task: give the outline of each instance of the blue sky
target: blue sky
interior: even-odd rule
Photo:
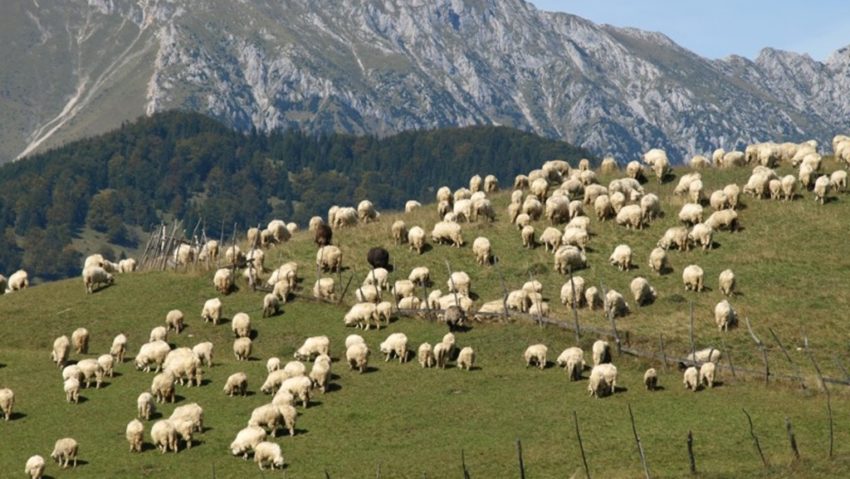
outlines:
[[[662,32],[684,47],[709,58],[721,58],[733,53],[753,59],[762,48],[769,46],[777,49],[809,54],[813,59],[824,60],[834,51],[850,44],[850,0],[666,0],[530,0],[538,9],[550,11],[563,11],[583,17],[595,22]]]

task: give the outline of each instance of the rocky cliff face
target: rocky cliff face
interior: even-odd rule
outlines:
[[[409,129],[474,124],[503,124],[566,140],[601,154],[611,153],[624,162],[650,147],[665,147],[674,160],[720,147],[733,148],[754,140],[829,140],[834,133],[850,130],[850,51],[840,49],[824,64],[802,55],[766,49],[754,62],[736,56],[720,61],[706,60],[682,48],[661,34],[597,25],[573,15],[540,11],[522,0],[135,0],[70,0],[59,7],[42,7],[35,1],[15,0],[14,13],[1,22],[15,26],[1,35],[15,35],[1,46],[22,68],[4,75],[0,118],[8,127],[0,136],[0,148],[8,159],[87,134],[102,131],[141,114],[176,108],[205,112],[241,130],[291,128],[387,134]]]

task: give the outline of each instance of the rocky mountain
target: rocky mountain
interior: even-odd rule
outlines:
[[[850,130],[850,51],[842,48],[823,64],[803,55],[766,49],[754,62],[740,57],[709,61],[679,46],[662,34],[596,24],[572,15],[540,11],[521,0],[70,0],[8,0],[0,23],[0,51],[8,66],[0,71],[0,155],[8,160],[85,135],[102,132],[136,116],[169,109],[202,111],[240,130],[294,128],[384,135],[404,130],[478,124],[508,125],[583,146],[600,155],[612,153],[623,162],[651,147],[666,147],[674,161],[719,147],[734,148],[755,140],[798,140],[814,138],[826,143],[836,132]]]

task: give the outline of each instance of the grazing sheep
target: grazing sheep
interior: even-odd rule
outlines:
[[[408,200],[405,204],[405,213],[410,213],[421,207],[422,205],[419,201],[413,200]]]
[[[408,232],[408,239],[410,246],[410,250],[416,251],[420,255],[422,254],[425,243],[425,232],[422,228],[418,226],[413,226]]]
[[[699,362],[699,363],[708,362],[718,363],[721,357],[721,353],[718,349],[711,347],[702,349],[689,354],[685,357],[688,361]]]
[[[607,314],[616,317],[623,317],[631,311],[622,294],[612,289],[608,290],[604,299],[604,308]]]
[[[167,331],[166,327],[162,326],[158,326],[151,329],[149,337],[149,342],[160,341],[167,341]]]
[[[610,346],[608,342],[603,340],[598,340],[593,343],[592,349],[592,357],[594,366],[605,363],[611,363],[611,350]]]
[[[130,452],[141,452],[143,443],[144,427],[143,423],[137,419],[133,419],[126,425],[125,436],[129,444]]]
[[[589,286],[585,291],[585,303],[589,309],[594,310],[598,309],[603,307],[603,300],[600,292],[598,288],[594,286]]]
[[[836,170],[830,174],[829,179],[830,183],[829,188],[836,191],[842,192],[847,189],[847,172],[844,170]]]
[[[630,247],[624,244],[620,244],[615,248],[613,252],[609,257],[609,263],[612,265],[617,266],[620,271],[628,271],[632,266],[631,257],[632,259],[632,252]]]
[[[276,468],[281,470],[284,466],[284,460],[280,445],[267,441],[263,441],[254,446],[254,460],[261,471],[265,470],[265,466],[268,465],[273,470]]]
[[[243,458],[247,459],[248,453],[253,451],[256,446],[265,440],[267,435],[265,430],[256,426],[248,426],[239,431],[236,437],[229,447],[233,456],[243,456]]]
[[[457,363],[458,368],[462,369],[471,370],[474,365],[475,359],[475,353],[472,347],[467,346],[462,349],[461,350],[458,356]]]
[[[293,357],[298,360],[311,360],[314,356],[322,354],[329,355],[329,349],[330,341],[327,336],[308,337],[302,345],[294,352]]]
[[[102,367],[98,363],[96,359],[91,359],[87,358],[79,361],[77,365],[80,371],[82,372],[86,388],[90,387],[93,379],[98,389],[101,386],[103,379],[104,372]]]
[[[557,358],[556,362],[559,367],[563,367],[571,381],[576,381],[581,379],[582,372],[585,366],[584,357],[582,349],[578,347],[571,347],[564,350]]]
[[[110,353],[119,363],[123,363],[126,351],[127,337],[123,334],[118,334],[113,340],[112,345],[110,349]]]
[[[233,274],[231,268],[221,268],[216,271],[214,276],[213,283],[216,290],[217,291],[222,294],[229,294],[233,286]]]
[[[698,223],[692,227],[688,238],[693,244],[701,246],[703,250],[710,250],[713,244],[713,229],[705,223]]]
[[[94,288],[100,285],[105,287],[114,283],[114,277],[103,268],[98,266],[89,266],[83,269],[82,274],[86,290],[86,292],[90,294],[94,292]]]
[[[412,269],[408,277],[408,280],[415,285],[422,286],[426,286],[430,284],[430,269],[424,266],[420,266]]]
[[[233,351],[235,356],[237,360],[248,360],[251,354],[252,348],[252,340],[248,337],[241,337],[234,340],[233,347]]]
[[[114,366],[115,358],[110,354],[105,354],[98,357],[97,360],[98,365],[102,368],[104,375],[108,377],[113,377],[114,373]]]
[[[407,344],[408,340],[406,335],[403,333],[393,333],[387,337],[387,339],[380,344],[380,349],[381,353],[385,354],[385,362],[388,362],[393,354],[398,358],[400,363],[407,362]]]
[[[632,204],[623,206],[616,215],[615,220],[618,225],[624,226],[628,229],[641,229],[645,226],[644,221],[644,216],[640,206]]]
[[[311,379],[302,375],[303,376],[290,377],[281,383],[279,393],[281,391],[285,391],[302,402],[302,407],[307,408],[310,400],[311,392],[313,387],[313,383]]]
[[[716,305],[714,311],[715,321],[718,327],[722,331],[728,331],[729,327],[734,326],[737,322],[737,314],[728,301],[724,299]]]
[[[72,334],[71,339],[74,349],[77,354],[88,354],[89,333],[87,329],[81,327],[76,329]]]
[[[71,345],[68,337],[63,335],[55,339],[51,355],[52,360],[59,368],[63,368],[68,359]]]
[[[12,414],[12,410],[14,406],[15,398],[14,392],[8,388],[0,389],[0,409],[3,413],[5,421],[10,421]]]
[[[155,422],[151,429],[151,438],[154,446],[158,448],[162,454],[166,453],[169,449],[176,453],[178,449],[177,440],[177,432],[171,421],[167,420],[162,420]]]
[[[206,301],[202,309],[201,316],[205,323],[206,322],[211,321],[216,326],[221,318],[222,312],[222,301],[218,298],[213,298]]]
[[[431,346],[429,343],[422,343],[419,347],[417,353],[418,362],[422,368],[430,368],[435,367],[437,363],[435,355]]]
[[[686,369],[683,375],[683,382],[685,389],[690,389],[696,392],[699,386],[699,373],[696,367],[691,366]]]
[[[680,227],[674,227],[668,228],[662,238],[658,241],[657,246],[665,250],[669,250],[674,245],[681,251],[687,251],[690,245],[688,228],[679,226]]]
[[[316,257],[316,264],[320,267],[323,272],[332,271],[339,271],[342,265],[342,252],[337,246],[331,245],[319,247]]]
[[[704,288],[704,273],[703,269],[696,265],[689,265],[683,269],[682,277],[686,292],[689,291],[701,292]]]
[[[727,269],[720,273],[719,278],[719,288],[722,293],[727,296],[731,296],[734,292],[736,284],[736,278],[734,273],[731,269]]]
[[[267,293],[263,299],[263,304],[262,317],[265,318],[270,317],[276,315],[280,312],[280,301],[277,295],[271,293]]]
[[[450,357],[450,345],[440,342],[436,343],[433,349],[433,354],[435,361],[436,368],[445,369],[446,366]]]
[[[731,209],[723,209],[725,210],[714,211],[705,222],[706,225],[714,230],[728,230],[733,232],[737,230],[739,226],[738,223],[738,215],[736,211]]]
[[[554,255],[554,269],[562,274],[566,274],[571,271],[575,271],[586,267],[586,254],[576,247],[575,246],[565,245],[557,249]]]
[[[729,202],[728,197],[724,191],[720,190],[716,190],[710,195],[709,200],[709,204],[713,210],[720,210],[729,207]]]
[[[450,275],[450,279],[446,281],[449,293],[453,293],[456,292],[465,296],[469,296],[470,286],[470,278],[468,274],[462,271],[455,271]]]
[[[498,191],[498,179],[493,175],[491,174],[486,176],[484,179],[484,192],[490,193]]]
[[[171,348],[166,342],[161,340],[143,344],[135,358],[135,364],[137,369],[149,372],[151,363],[156,365],[156,372],[159,372],[166,357]]]
[[[586,251],[590,238],[588,231],[582,228],[571,226],[567,226],[561,238],[560,245],[565,245],[578,247],[582,252]],[[552,248],[553,253],[558,248]]]
[[[785,201],[791,201],[794,197],[796,192],[797,184],[797,179],[792,175],[786,175],[781,178],[780,181],[782,193],[782,199]]]
[[[569,281],[565,282],[562,286],[560,294],[561,303],[568,307],[576,306],[574,307],[580,307],[584,301],[584,295],[586,282],[583,277],[577,276],[572,276],[572,283]]]
[[[548,348],[543,344],[535,344],[528,347],[525,351],[523,356],[527,367],[531,366],[533,362],[541,370],[545,368],[547,364],[547,354]]]
[[[67,402],[71,402],[75,403],[75,404],[79,402],[80,380],[76,377],[70,377],[64,381],[63,385],[63,389],[65,393]]]
[[[223,389],[224,393],[231,397],[235,394],[245,396],[247,392],[247,375],[242,372],[238,372],[230,375],[227,379]]]
[[[319,389],[323,395],[326,391],[328,383],[330,379],[330,365],[329,360],[322,362],[317,360],[323,356],[319,356],[313,366],[308,377],[313,381],[313,387]]]
[[[697,203],[686,203],[681,209],[678,215],[680,221],[690,226],[703,222],[703,206]]]
[[[158,403],[163,403],[167,401],[174,402],[175,398],[175,379],[171,372],[166,371],[158,374],[153,378],[150,391]]]
[[[39,455],[32,455],[27,461],[25,465],[25,474],[29,475],[30,479],[42,479],[45,467],[45,461],[43,457]]]
[[[525,225],[521,230],[521,236],[524,248],[534,248],[536,242],[534,236],[535,232],[534,227],[530,225]]]
[[[199,360],[201,364],[207,367],[212,367],[213,347],[214,349],[213,342],[205,342],[199,343],[192,347],[192,352]]]
[[[477,263],[480,265],[490,264],[493,258],[492,254],[490,241],[484,237],[479,237],[474,240],[472,248],[475,255]]]
[[[51,453],[51,458],[61,465],[63,469],[67,468],[70,462],[73,461],[73,467],[77,467],[77,456],[79,447],[77,441],[72,438],[67,437],[57,440]]]
[[[699,383],[704,385],[709,388],[713,388],[715,380],[716,365],[711,362],[707,362],[702,364],[699,370]]]
[[[174,329],[179,335],[184,327],[184,316],[181,310],[174,309],[168,312],[166,316],[165,322],[168,330]]]
[[[405,222],[401,220],[397,220],[392,224],[391,229],[392,236],[395,244],[405,244],[408,240],[408,234]]]
[[[462,235],[461,226],[456,223],[442,221],[437,223],[436,223],[431,233],[431,238],[434,243],[446,242],[459,249],[464,243]]]
[[[151,393],[147,392],[143,392],[138,396],[137,401],[137,416],[145,420],[150,420],[151,416],[155,410],[155,401],[154,397]]]
[[[357,215],[360,222],[365,223],[376,221],[380,215],[375,209],[373,203],[368,200],[363,200],[358,204],[357,211]]]
[[[7,291],[17,291],[25,289],[29,286],[28,273],[24,269],[18,270],[14,273],[8,278]]]
[[[346,360],[352,370],[356,368],[361,373],[366,371],[370,354],[368,346],[363,342],[356,342],[346,346]]]
[[[606,363],[596,365],[592,368],[588,384],[588,389],[590,396],[598,398],[612,394],[616,391],[617,368],[613,364]]]
[[[820,203],[822,206],[825,202],[825,199],[830,189],[830,180],[828,176],[819,176],[815,182],[813,190],[814,196],[815,201]]]
[[[649,368],[645,373],[643,378],[645,386],[648,391],[653,391],[657,389],[657,381],[658,383],[657,371],[653,368]]]
[[[231,320],[231,329],[234,334],[237,338],[249,337],[251,333],[251,322],[250,318],[245,312],[240,312],[235,314]]]
[[[655,247],[651,252],[649,258],[649,266],[651,270],[659,274],[662,274],[670,269],[667,255],[666,250],[660,247]]]
[[[654,289],[644,277],[636,277],[630,282],[630,287],[635,303],[639,306],[652,303],[656,299],[657,295],[655,288]]]

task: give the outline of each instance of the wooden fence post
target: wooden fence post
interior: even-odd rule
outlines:
[[[640,458],[643,466],[644,472],[646,479],[650,479],[651,478],[646,459],[642,445],[637,431],[633,414],[630,404],[627,404],[630,419],[633,432]]]
[[[795,435],[793,431],[793,427],[789,419],[786,415],[785,419],[785,423],[786,431],[791,449],[795,457],[795,460],[799,460],[800,456],[797,444]]]
[[[769,375],[770,375],[767,351],[764,344],[755,334],[752,328],[748,317],[745,317],[746,324],[750,335],[758,347],[761,351],[763,355],[763,360],[765,368],[765,385],[767,386],[769,383]]]
[[[517,451],[519,468],[520,472],[520,479],[525,479],[525,472],[523,459],[522,452],[522,448],[520,439],[516,439],[516,447]]]
[[[780,348],[784,356],[791,366],[792,366],[796,373],[801,389],[806,389],[804,381],[801,375],[800,369],[793,360],[777,335],[772,328],[768,327],[768,330],[776,343]]]
[[[805,336],[804,343],[806,352],[815,369],[826,396],[827,400],[828,423],[829,443],[828,456],[831,460],[833,456],[834,442],[834,425],[833,414],[831,406],[831,395],[828,387],[824,379],[820,369],[808,345],[808,338]]]
[[[577,414],[575,410],[573,410],[573,414],[575,427],[576,435],[578,442],[582,460],[587,479],[591,479],[588,465],[584,449],[578,421]]]
[[[746,410],[742,408],[742,410],[746,417],[748,421],[750,434],[753,440],[756,449],[763,463],[764,467],[768,467],[768,462],[764,455],[760,445],[760,443],[754,431],[753,424],[752,420],[749,414]]]
[[[689,470],[691,474],[696,474],[696,470],[695,457],[693,451],[693,438],[692,431],[689,429],[687,437],[687,450],[689,458]]]

